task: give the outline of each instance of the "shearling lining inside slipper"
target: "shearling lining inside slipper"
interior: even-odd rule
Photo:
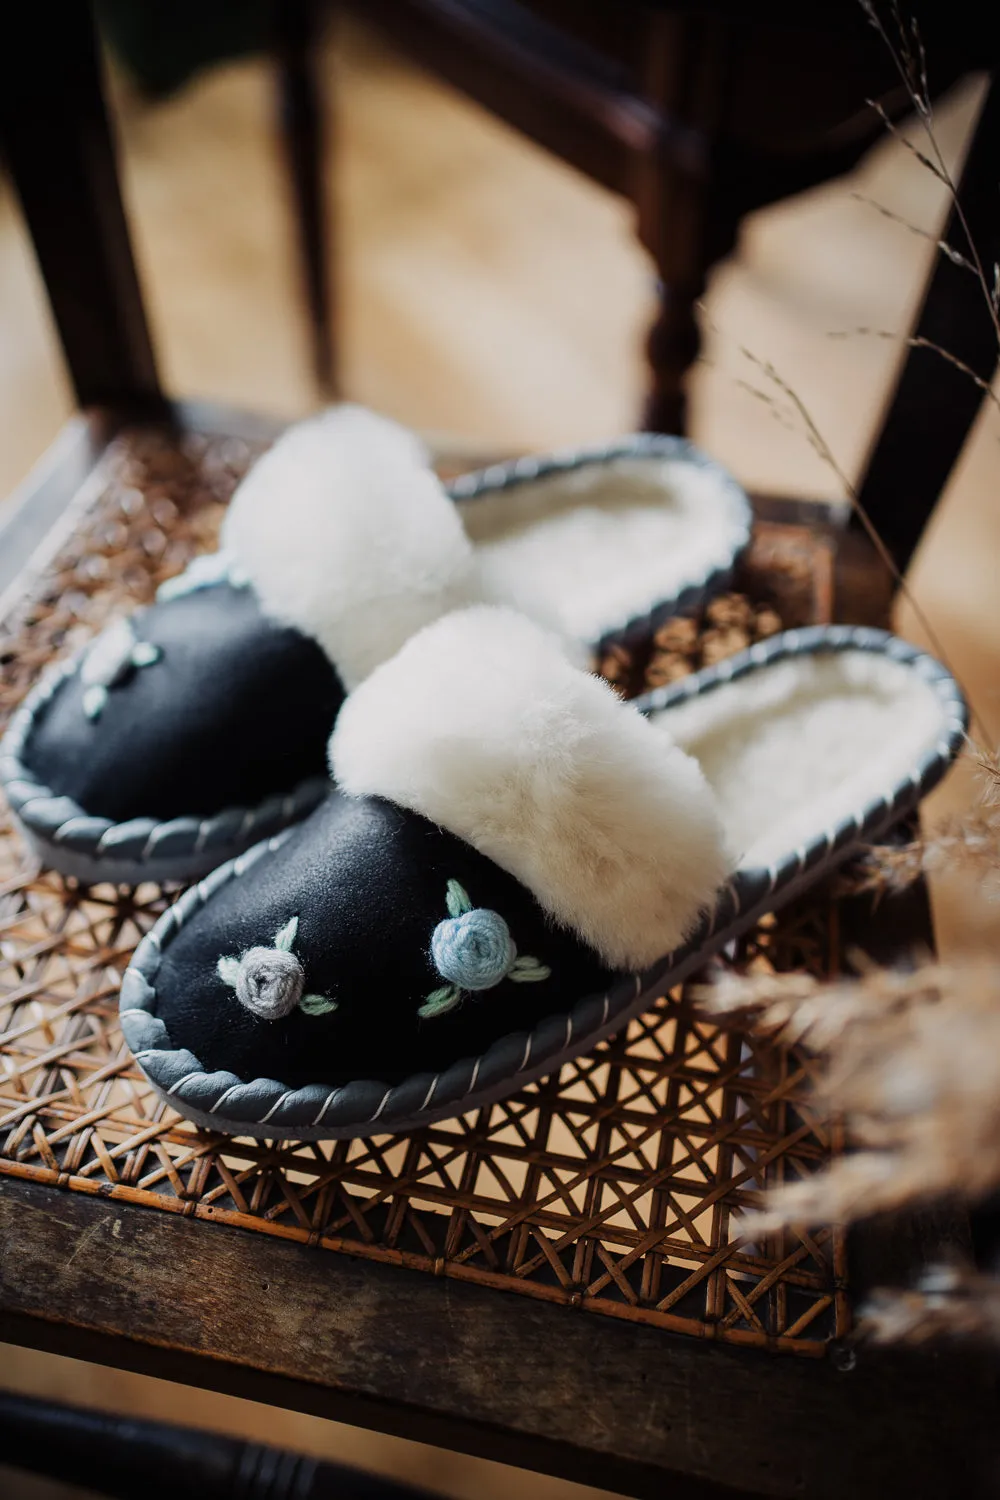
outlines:
[[[606,448],[560,460],[523,460],[466,477],[452,486],[467,535],[474,544],[481,597],[517,608],[579,642],[594,644],[667,605],[674,609],[714,581],[720,586],[749,539],[750,513],[746,495],[723,470],[682,439],[641,435]]]
[[[948,716],[938,693],[913,666],[876,651],[850,650],[789,655],[701,695],[694,677],[688,698],[650,715],[653,723],[697,760],[714,792],[730,850],[738,862],[748,868],[770,867],[796,848],[837,827],[881,796],[891,800],[896,788],[914,774],[923,756],[948,730]]]

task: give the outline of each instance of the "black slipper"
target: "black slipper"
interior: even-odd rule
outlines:
[[[335,408],[292,429],[262,458],[236,492],[224,525],[220,552],[201,557],[161,589],[156,604],[110,626],[86,652],[50,670],[13,719],[0,749],[0,779],[15,815],[44,863],[86,882],[189,881],[305,815],[326,795],[325,744],[344,695],[420,627],[471,598],[510,599],[585,646],[646,626],[724,585],[749,535],[749,502],[733,480],[681,439],[640,435],[603,448],[498,466],[456,482],[453,507],[412,434],[358,407]]]
[[[121,985],[121,1020],[126,1039],[156,1091],[199,1125],[239,1135],[317,1139],[408,1129],[494,1101],[594,1046],[736,935],[892,825],[941,777],[964,737],[965,708],[954,680],[936,661],[883,632],[848,626],[789,631],[630,706],[567,661],[554,639],[511,611],[478,607],[428,626],[350,696],[330,743],[339,787],[301,826],[262,843],[187,891],[141,943]]]

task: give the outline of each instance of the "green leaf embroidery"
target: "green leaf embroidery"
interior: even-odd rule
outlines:
[[[447,910],[452,918],[457,918],[473,910],[470,898],[459,882],[453,879],[449,879],[447,884],[446,901]]]
[[[233,957],[220,957],[217,963],[217,973],[221,980],[230,987],[235,988],[237,984],[240,972],[240,961]]]
[[[280,951],[291,952],[297,933],[299,919],[297,915],[292,917],[286,925],[274,937],[274,947]]]
[[[338,1003],[330,998],[320,995],[311,994],[303,996],[299,1002],[299,1007],[306,1015],[317,1016],[329,1013],[338,1009]]]
[[[418,1015],[423,1019],[433,1018],[446,1013],[457,1006],[461,998],[461,992],[455,985],[448,985],[434,991],[426,997],[424,1004],[418,1009]]]
[[[86,716],[93,721],[98,719],[107,703],[109,695],[106,687],[99,685],[94,685],[85,689],[82,701],[83,710]]]
[[[516,959],[508,977],[514,982],[540,982],[548,979],[551,975],[551,969],[535,958],[525,955]]]

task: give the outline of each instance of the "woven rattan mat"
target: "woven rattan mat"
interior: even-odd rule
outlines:
[[[669,997],[597,1051],[504,1102],[405,1137],[322,1144],[260,1143],[210,1135],[182,1121],[152,1095],[123,1042],[115,1015],[118,979],[134,946],[173,896],[149,884],[132,893],[105,886],[84,890],[34,866],[7,815],[0,810],[0,1172],[191,1217],[193,1233],[214,1233],[210,1221],[477,1283],[679,1332],[802,1354],[819,1354],[848,1324],[842,1243],[829,1233],[790,1235],[755,1245],[737,1244],[733,1216],[769,1186],[817,1169],[833,1149],[828,1130],[809,1109],[809,1058],[703,1022],[680,996]],[[250,445],[233,439],[175,438],[137,430],[114,440],[59,552],[12,605],[0,634],[0,712],[4,721],[48,662],[100,627],[112,612],[149,600],[156,585],[213,540],[225,500],[254,455]],[[795,543],[769,599],[728,596],[698,622],[672,622],[640,660],[614,654],[602,665],[624,687],[669,679],[810,612],[810,563]],[[727,964],[825,972],[837,962],[836,907],[821,896],[750,933]]]

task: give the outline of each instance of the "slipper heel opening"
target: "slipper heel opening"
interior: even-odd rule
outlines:
[[[455,487],[466,532],[475,546],[482,597],[509,604],[580,642],[593,643],[623,632],[667,603],[720,588],[749,539],[750,510],[746,495],[729,475],[681,439],[640,437],[601,453],[513,465],[496,485],[487,471],[469,500]]]
[[[731,852],[743,868],[780,871],[794,854],[800,869],[824,863],[813,856],[819,843],[828,851],[846,851],[862,832],[912,804],[944,772],[965,730],[965,710],[950,678],[920,653],[851,648],[777,653],[770,663],[695,694],[682,704],[651,714],[652,721],[699,762],[716,797]]]

